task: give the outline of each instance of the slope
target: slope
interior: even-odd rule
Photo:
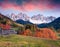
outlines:
[[[41,28],[48,27],[52,27],[57,30],[58,29],[60,29],[60,17],[59,17],[53,21],[49,23],[46,23],[45,25],[45,23],[37,25],[37,26]]]
[[[4,25],[8,24],[12,26],[16,25],[17,26],[23,27],[23,25],[21,24],[19,24],[15,22],[9,18],[1,14],[0,15],[0,24],[4,24]]]
[[[3,46],[8,47],[6,46],[11,47],[60,47],[60,40],[48,40],[35,37],[26,36],[16,35],[12,35],[9,37],[3,37],[1,38],[0,36],[0,47],[5,47]]]

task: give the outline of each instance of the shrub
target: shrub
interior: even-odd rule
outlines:
[[[32,36],[32,34],[31,30],[28,29],[24,31],[23,35],[28,36]]]
[[[40,29],[39,30],[37,29],[34,35],[36,37],[44,38],[51,39],[55,39],[53,40],[57,39],[56,33],[52,30],[48,28],[44,28]]]

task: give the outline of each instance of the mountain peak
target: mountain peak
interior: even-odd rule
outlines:
[[[21,13],[20,13],[16,15],[13,13],[12,13],[10,17],[13,21],[15,21],[21,19],[25,21],[28,21],[33,23],[34,24],[39,24],[44,23],[48,23],[54,20],[56,18],[52,16],[47,17],[40,14],[35,15],[31,17],[30,18],[27,14]]]
[[[30,17],[25,14],[21,13],[20,13],[16,15],[13,13],[12,13],[10,17],[13,21],[15,21],[19,19],[21,19],[25,21],[29,19]]]

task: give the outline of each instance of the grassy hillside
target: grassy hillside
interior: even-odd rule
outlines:
[[[1,14],[0,15],[0,28],[3,28],[1,29],[6,28],[2,26],[5,25],[5,26],[9,25],[11,29],[18,31],[19,29],[24,28],[24,25],[20,24],[19,24],[15,22],[9,18]]]
[[[25,36],[17,35],[12,35],[8,36],[0,36],[0,47],[60,47],[60,40],[50,40],[38,38],[29,36]]]
[[[9,18],[1,14],[0,15],[0,23],[3,24],[8,24],[14,26],[24,27],[23,26],[22,24],[19,24],[15,22]]]

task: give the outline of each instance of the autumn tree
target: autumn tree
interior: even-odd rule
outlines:
[[[23,33],[25,29],[24,27],[18,27],[17,34],[22,35],[23,35]]]
[[[34,35],[36,37],[44,38],[51,39],[57,39],[56,33],[52,30],[48,28],[42,28],[38,30],[39,29],[37,29]]]
[[[23,35],[28,36],[32,36],[32,33],[30,29],[26,29],[23,34]]]

